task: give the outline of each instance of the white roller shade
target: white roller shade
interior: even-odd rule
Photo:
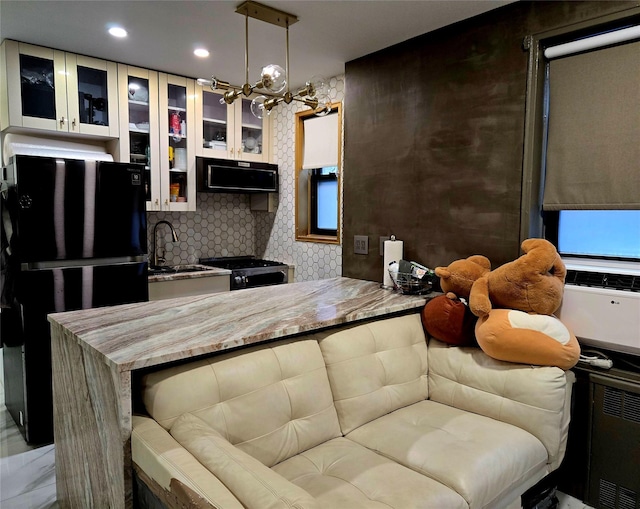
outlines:
[[[323,117],[310,117],[304,121],[304,140],[303,169],[310,169],[335,166],[338,166],[338,148],[339,144],[338,133],[338,121],[339,115],[332,113]]]

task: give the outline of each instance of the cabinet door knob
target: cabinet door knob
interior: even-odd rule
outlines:
[[[234,149],[232,147],[230,150],[230,157],[233,157],[234,153]]]
[[[59,122],[60,122],[60,127],[63,127],[65,123],[65,118],[66,117],[62,116]]]
[[[74,118],[72,122],[72,128],[75,129],[76,127],[76,119]]]
[[[237,151],[239,157],[241,154],[241,149],[240,147]]]

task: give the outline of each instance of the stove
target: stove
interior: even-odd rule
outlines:
[[[230,289],[234,290],[279,284],[284,284],[288,282],[288,265],[280,262],[268,260],[258,259],[253,256],[241,256],[237,257],[223,257],[201,258],[198,262],[203,265],[226,269],[232,271],[230,284]]]

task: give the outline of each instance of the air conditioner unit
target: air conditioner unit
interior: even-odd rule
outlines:
[[[556,315],[579,339],[581,344],[631,354],[640,355],[640,263],[595,260],[563,259],[567,270],[567,275],[562,304]]]

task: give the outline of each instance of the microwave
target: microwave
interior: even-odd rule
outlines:
[[[274,164],[198,157],[196,161],[198,191],[202,192],[233,193],[278,193],[278,166]]]

